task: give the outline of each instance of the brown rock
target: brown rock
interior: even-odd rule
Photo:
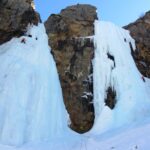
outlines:
[[[52,14],[45,23],[46,30],[49,37],[49,43],[52,49],[52,52],[56,61],[57,66],[60,77],[63,93],[65,104],[68,111],[70,115],[71,123],[71,128],[81,133],[87,131],[92,127],[94,119],[94,112],[93,105],[91,102],[93,98],[92,93],[93,95],[92,74],[92,66],[91,62],[93,57],[94,49],[94,45],[90,38],[82,38],[88,36],[92,36],[94,33],[94,20],[97,19],[96,12],[96,8],[92,6],[88,5],[75,5],[65,8],[67,9],[62,10],[60,14]]]
[[[116,104],[116,91],[114,91],[114,89],[110,87],[109,86],[106,92],[107,94],[105,95],[107,95],[105,99],[105,105],[109,107],[110,109],[114,109],[114,108]]]
[[[40,20],[38,13],[37,14],[33,8],[33,1],[31,0],[0,0],[0,44],[1,44],[9,40],[13,37],[15,36],[19,36],[23,35],[26,31],[27,26],[29,23],[32,24],[37,25]]]
[[[150,11],[145,14],[145,15],[141,17],[133,23],[130,24],[124,27],[124,28],[129,30],[132,36],[135,40],[137,48],[137,50],[136,52],[132,52],[134,58],[137,66],[141,73],[146,77],[150,78]]]

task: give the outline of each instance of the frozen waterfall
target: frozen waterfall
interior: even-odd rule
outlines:
[[[103,132],[111,130],[120,127],[132,124],[134,122],[143,121],[146,117],[150,115],[149,84],[149,79],[143,80],[144,77],[140,74],[131,55],[131,51],[135,50],[135,44],[128,31],[118,27],[111,23],[100,21],[95,21],[95,34],[94,38],[95,46],[95,57],[93,61],[94,98],[95,118],[94,126],[90,132],[84,135],[79,135],[71,132],[68,127],[67,122],[68,116],[63,101],[62,92],[55,63],[50,51],[48,44],[48,40],[43,23],[36,26],[29,26],[27,34],[19,38],[14,38],[10,41],[0,46],[0,129],[0,149],[5,150],[75,150],[86,149],[91,150],[109,146],[108,141],[105,142],[103,147]],[[107,91],[110,87],[115,93],[115,104],[113,109],[106,105]],[[119,140],[112,136],[110,131],[108,132],[115,142],[120,140],[122,136],[117,137]],[[130,136],[134,133],[132,131],[124,135],[129,143],[128,135]],[[98,139],[94,134],[98,134],[102,138]],[[139,137],[141,136],[142,128],[139,133]],[[110,140],[111,144],[115,143]],[[135,131],[134,136],[136,136]]]
[[[107,22],[100,21],[96,21],[95,24],[95,58],[93,62],[94,74],[93,72],[94,84],[94,97],[95,117],[95,121],[94,126],[91,132],[98,134],[118,127],[136,122],[150,115],[150,100],[147,94],[146,89],[146,85],[142,78],[144,78],[139,72],[132,57],[131,52],[135,50],[135,44],[134,40],[130,36],[129,32],[111,23]],[[116,102],[115,106],[112,110],[107,106],[105,100],[107,97],[107,89],[110,88],[117,94],[115,98]]]
[[[62,93],[58,76],[54,60],[50,52],[47,35],[46,36],[44,25],[40,24],[37,26],[30,26],[25,36],[19,38],[15,38],[8,42],[0,46],[0,108],[0,143],[11,145],[18,145],[22,144],[26,142],[39,142],[48,140],[49,142],[51,138],[57,138],[63,136],[67,133],[66,130],[68,130],[67,123],[67,113],[64,106],[63,102]]]

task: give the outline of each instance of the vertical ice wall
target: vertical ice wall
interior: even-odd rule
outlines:
[[[62,136],[66,133],[67,127],[67,113],[64,106],[63,102],[62,93],[57,72],[56,68],[55,63],[49,49],[47,35],[46,36],[44,25],[40,24],[36,27],[30,27],[28,33],[24,36],[20,38],[13,39],[9,42],[0,46],[0,143],[12,145],[17,145],[21,144],[25,142],[36,142],[48,140],[49,142],[53,138],[57,138]]]
[[[95,117],[95,121],[94,126],[91,132],[97,133],[101,133],[108,130],[127,124],[129,124],[133,122],[138,121],[150,114],[150,100],[145,90],[145,83],[142,76],[137,69],[133,59],[131,55],[131,50],[135,50],[135,45],[134,41],[129,34],[129,32],[108,22],[96,21],[95,24],[95,58],[93,62],[94,72],[94,97]],[[114,109],[110,109],[105,103],[105,100],[107,96],[107,91],[110,86],[116,94],[116,103]]]

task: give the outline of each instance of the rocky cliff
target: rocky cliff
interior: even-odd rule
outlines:
[[[49,43],[52,49],[52,52],[56,61],[57,66],[60,78],[63,91],[64,99],[66,107],[70,115],[71,123],[71,128],[79,132],[84,132],[88,130],[92,127],[94,119],[94,113],[92,101],[93,96],[92,73],[92,59],[94,55],[94,45],[91,37],[88,36],[94,36],[94,22],[97,18],[96,9],[94,6],[86,5],[81,5],[77,5],[71,6],[64,9],[58,14],[52,14],[45,23],[46,30],[49,37]]]
[[[23,35],[26,31],[27,25],[30,24],[28,23],[37,25],[40,20],[38,13],[36,13],[33,7],[33,1],[31,0],[0,0],[0,44],[1,44],[11,39],[12,37],[19,36]]]
[[[135,60],[137,66],[141,73],[145,76],[150,78],[150,11],[145,14],[145,15],[141,17],[136,21],[135,22],[128,25],[124,27],[124,28],[129,30],[132,36],[135,40],[136,42],[137,50],[136,52],[132,52],[132,54]]]

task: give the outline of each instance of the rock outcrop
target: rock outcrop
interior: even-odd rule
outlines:
[[[92,37],[88,37],[94,35],[94,22],[97,18],[96,9],[94,6],[88,5],[82,5],[78,4],[78,5],[71,6],[64,9],[58,14],[52,14],[45,23],[46,30],[49,37],[49,43],[52,49],[52,52],[56,62],[60,78],[62,87],[65,104],[70,116],[71,122],[71,128],[76,131],[81,133],[88,131],[92,127],[94,119],[94,111],[92,102],[93,96],[92,73],[92,59],[94,55],[94,45],[92,39]]]
[[[32,24],[37,25],[40,20],[38,13],[36,13],[33,7],[33,1],[31,0],[0,0],[0,44],[6,42],[12,38],[12,37],[19,36],[23,35],[26,31],[27,26],[29,23]]]
[[[136,21],[135,22],[128,25],[123,28],[130,30],[132,36],[135,40],[137,48],[137,50],[136,52],[132,52],[132,54],[135,60],[137,66],[140,71],[143,75],[144,76],[150,78],[150,11],[145,14],[145,15],[141,17]]]

